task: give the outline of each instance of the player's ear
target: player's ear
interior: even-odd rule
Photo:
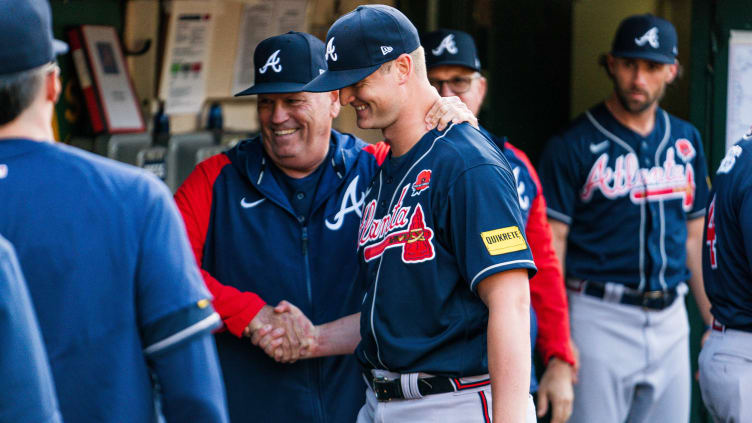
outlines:
[[[608,71],[610,75],[614,75],[615,58],[614,60],[614,58],[610,53],[605,55],[605,63]]]
[[[485,97],[487,90],[487,79],[483,76],[481,74],[478,81],[479,85],[480,103],[482,104],[485,98]]]
[[[679,64],[676,63],[668,65],[668,74],[666,79],[666,83],[668,84],[672,83],[677,76],[678,72],[678,65]]]
[[[339,100],[339,91],[335,90],[328,93],[328,98],[330,101],[330,115],[332,119],[336,118],[341,110],[341,106]]]
[[[400,85],[406,83],[410,75],[410,74],[414,72],[414,64],[410,55],[406,53],[402,53],[398,58],[394,60],[393,65],[397,81]]]
[[[61,83],[59,76],[59,68],[55,67],[55,69],[45,74],[44,78],[45,94],[45,99],[55,104],[59,98],[62,90]]]

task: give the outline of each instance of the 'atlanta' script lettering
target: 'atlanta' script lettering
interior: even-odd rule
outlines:
[[[608,167],[609,155],[605,153],[600,155],[591,169],[586,182],[580,193],[581,199],[586,202],[590,201],[595,191],[599,190],[607,199],[615,199],[628,195],[634,204],[638,204],[648,201],[657,201],[665,199],[682,199],[684,210],[690,210],[693,204],[695,188],[694,172],[690,162],[685,165],[676,163],[674,148],[670,146],[666,153],[666,158],[662,166],[655,166],[651,168],[640,168],[635,154],[631,153],[619,156],[615,159],[614,168]]]

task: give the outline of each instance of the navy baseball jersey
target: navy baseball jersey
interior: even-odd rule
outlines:
[[[704,216],[708,195],[707,172],[699,132],[691,125],[657,107],[653,132],[644,137],[630,130],[617,121],[602,102],[576,119],[566,131],[550,140],[539,164],[539,173],[548,206],[547,215],[569,225],[566,264],[567,276],[593,281],[622,283],[630,287],[646,291],[670,289],[689,278],[689,271],[685,266],[686,252],[687,220]]]
[[[711,312],[717,320],[728,327],[752,332],[752,133],[728,150],[717,171],[707,215],[703,246],[703,270],[705,290],[712,305]]]
[[[165,185],[141,170],[63,145],[19,139],[0,139],[0,232],[14,244],[32,299],[49,358],[61,410],[64,421],[149,422],[154,418],[154,395],[149,365],[200,339],[210,340],[209,332],[219,323],[219,317],[211,307],[177,210]],[[178,384],[160,366],[153,367],[163,386],[163,403],[166,415],[182,408],[200,421],[225,421],[223,386],[216,372],[218,366],[213,345],[208,344],[212,351],[209,360],[196,362],[187,355],[179,357],[183,375],[202,375],[203,404],[190,401],[193,384],[181,387],[178,400],[170,388]],[[217,414],[210,417],[202,413],[209,409]]]
[[[26,285],[12,245],[0,235],[0,337],[3,341],[0,350],[0,422],[36,422],[57,423],[62,421],[59,411],[46,353]]]
[[[430,131],[404,156],[384,162],[366,197],[358,237],[359,276],[367,291],[361,310],[361,341],[356,350],[357,357],[366,368],[380,368],[402,373],[423,372],[452,377],[488,374],[486,336],[488,309],[476,294],[477,284],[494,273],[525,267],[533,275],[535,268],[525,235],[512,173],[506,160],[488,139],[467,124],[451,125],[445,132]]]

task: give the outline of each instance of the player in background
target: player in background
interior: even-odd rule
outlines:
[[[717,171],[707,213],[703,246],[703,272],[706,292],[710,301],[713,321],[711,334],[703,346],[699,359],[700,385],[703,401],[715,422],[752,422],[752,405],[748,402],[752,396],[752,305],[752,129],[738,143],[730,148]]]
[[[219,322],[219,316],[213,311],[188,244],[182,222],[165,185],[141,170],[53,142],[52,113],[61,88],[55,56],[65,49],[63,44],[52,39],[50,8],[46,0],[3,0],[0,4],[0,222],[0,233],[14,245],[29,290],[46,349],[64,422],[155,422],[155,391],[152,386],[152,373],[160,383],[162,411],[167,422],[227,422],[223,387],[211,331]],[[14,392],[2,392],[3,397],[14,396]]]
[[[292,32],[263,40],[254,50],[255,85],[237,95],[258,95],[257,108],[262,134],[199,164],[174,195],[186,224],[193,251],[227,330],[215,335],[226,387],[231,421],[352,422],[364,400],[362,373],[353,355],[296,361],[305,349],[314,324],[328,322],[358,311],[365,291],[355,281],[357,262],[354,251],[364,198],[371,180],[389,149],[385,143],[370,145],[353,136],[332,129],[332,120],[340,111],[338,92],[318,93],[302,92],[303,86],[326,68],[324,43],[309,34]],[[439,110],[446,102],[437,102],[429,114],[443,117],[430,123],[445,126],[451,118],[475,119],[455,97],[453,103],[462,109],[463,116],[452,106],[443,113]],[[280,336],[269,347],[280,347],[274,361],[252,345],[272,330]]]
[[[538,393],[537,409],[539,418],[545,415],[551,400],[552,422],[563,423],[569,418],[572,406],[575,357],[570,347],[569,317],[564,283],[559,263],[552,246],[551,230],[546,218],[546,206],[537,173],[524,152],[516,148],[503,137],[497,137],[481,127],[481,131],[499,147],[508,161],[515,177],[520,208],[525,224],[525,231],[538,272],[530,281],[531,305],[531,329],[534,334],[537,314],[537,341],[534,346],[540,353],[545,369],[539,386],[536,381],[534,367],[531,376],[531,393]],[[425,51],[429,82],[435,87],[442,96],[458,96],[477,117],[486,94],[486,78],[480,74],[481,67],[474,41],[470,35],[462,31],[442,29],[425,34],[421,39]],[[536,335],[531,339],[536,342]]]
[[[391,151],[366,194],[358,236],[359,280],[367,291],[359,313],[319,327],[311,354],[349,353],[360,338],[355,354],[363,367],[368,384],[366,403],[358,414],[358,422],[484,421],[507,422],[535,422],[533,399],[528,393],[530,368],[528,276],[536,271],[524,234],[512,172],[502,155],[481,133],[465,124],[450,125],[447,129],[425,131],[424,116],[439,96],[427,80],[423,50],[415,27],[400,11],[385,5],[361,6],[337,20],[327,33],[327,70],[306,86],[309,91],[340,90],[340,104],[355,107],[359,128],[380,128]]]
[[[36,422],[57,423],[62,422],[46,353],[24,278],[22,274],[12,245],[0,235],[0,337],[4,340],[0,352],[0,422]]]
[[[684,300],[687,280],[705,321],[710,322],[709,308],[702,284],[701,259],[702,228],[708,191],[706,166],[699,132],[690,124],[671,115],[659,107],[659,101],[678,72],[676,31],[671,23],[651,15],[635,15],[622,21],[615,35],[611,52],[603,57],[602,64],[615,85],[612,95],[577,118],[570,127],[550,140],[538,167],[545,194],[556,253],[565,265],[569,300],[572,337],[579,351],[580,366],[572,416],[572,423],[601,421],[658,422],[683,422],[689,419],[690,381],[688,326]]]

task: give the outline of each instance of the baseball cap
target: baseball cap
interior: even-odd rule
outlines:
[[[423,45],[426,50],[426,63],[428,69],[439,66],[446,65],[457,65],[466,67],[477,71],[481,70],[476,47],[473,38],[465,32],[457,30],[445,29],[440,29],[423,35],[421,39]]]
[[[316,76],[325,71],[327,66],[324,56],[325,51],[323,42],[310,34],[292,31],[288,33],[268,38],[259,43],[254,52],[254,70],[255,74],[254,85],[234,95],[243,96],[257,94],[302,92],[304,86]]]
[[[611,54],[618,57],[637,58],[663,63],[674,63],[678,54],[677,41],[677,34],[673,25],[668,21],[650,14],[630,16],[623,20],[618,28],[613,42]]]
[[[420,40],[416,29],[406,16],[393,7],[382,5],[363,5],[339,18],[328,31],[325,56],[329,69],[317,77],[305,87],[305,91],[320,92],[337,90],[355,83],[370,75],[384,63],[395,59],[404,53],[411,53],[420,46]]]
[[[0,75],[10,74],[33,69],[53,61],[56,55],[68,52],[67,44],[53,38],[52,34],[50,6],[47,0],[1,0],[0,5]]]

